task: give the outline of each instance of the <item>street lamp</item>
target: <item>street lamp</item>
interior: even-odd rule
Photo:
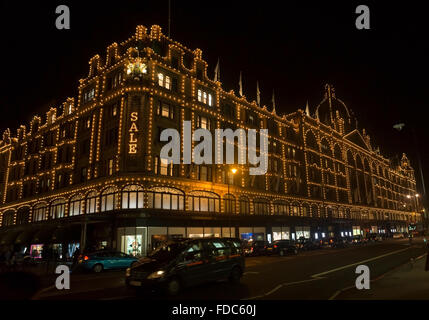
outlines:
[[[227,181],[228,185],[228,195],[230,191],[229,192],[230,180],[229,173],[233,173],[231,174],[234,176],[237,172],[238,170],[235,168],[233,168],[229,171],[231,172],[228,172],[228,177]]]

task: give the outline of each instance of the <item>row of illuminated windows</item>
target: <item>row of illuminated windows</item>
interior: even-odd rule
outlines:
[[[144,195],[146,192],[147,198],[147,208],[170,210],[184,210],[184,206],[185,196],[176,189],[166,188],[161,188],[157,191],[144,191],[140,186],[127,186],[122,192],[122,196],[121,209],[135,209],[144,208]],[[367,214],[348,210],[328,208],[319,212],[318,207],[312,207],[310,212],[310,206],[302,206],[280,202],[273,204],[274,214],[279,215],[305,216],[322,217],[345,218],[354,219],[401,220],[406,221],[410,220],[410,216],[404,214],[390,213],[375,213]],[[116,208],[117,194],[113,188],[99,197],[95,192],[91,193],[84,199],[79,196],[73,197],[69,202],[69,216],[74,216],[81,215],[83,211],[82,205],[85,204],[85,213],[89,214],[97,212],[97,200],[100,200],[100,212],[111,211]],[[217,195],[206,192],[199,192],[202,194],[190,195],[187,196],[188,211],[211,212],[220,212],[220,199]],[[49,206],[42,204],[36,205],[33,209],[33,221],[36,222],[48,219],[58,219],[66,216],[66,203],[64,199],[53,201]],[[270,201],[263,199],[256,199],[253,201],[254,209],[254,214],[271,214],[270,209]],[[235,213],[236,209],[236,203],[235,198],[231,195],[226,195],[224,199],[224,211],[228,213]],[[250,214],[250,201],[246,198],[239,198],[239,212],[242,214]],[[17,219],[16,224],[23,224],[28,222],[29,212],[29,206],[26,212],[18,209]],[[13,224],[14,211],[9,211],[3,214],[3,226],[9,225]]]

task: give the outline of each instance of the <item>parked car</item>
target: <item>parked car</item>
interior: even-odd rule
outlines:
[[[267,246],[266,251],[267,255],[271,255],[276,254],[283,256],[289,254],[298,254],[298,248],[295,242],[290,240],[279,240],[275,241],[271,244]]]
[[[139,260],[137,258],[120,252],[103,250],[104,251],[98,251],[91,253],[79,255],[78,261],[79,265],[85,269],[94,271],[94,272],[98,273],[104,270],[113,269],[124,269],[130,267],[132,264],[137,262]]]
[[[345,248],[349,247],[349,243],[347,239],[345,238],[341,238],[337,237],[339,238],[333,238],[333,241],[331,245],[334,248]]]
[[[376,234],[369,234],[371,235],[367,236],[367,241],[371,243],[381,242],[382,240],[381,236]]]
[[[333,247],[334,239],[333,237],[327,237],[329,238],[324,238],[319,241],[321,248],[329,248]]]
[[[363,245],[368,243],[368,239],[363,237],[362,235],[357,235],[353,236],[352,240],[352,244],[355,245]]]
[[[170,242],[154,251],[146,258],[139,260],[139,262],[126,270],[126,285],[130,288],[147,290],[156,289],[160,289],[165,291],[170,295],[177,295],[183,287],[188,287],[207,282],[227,279],[232,283],[236,284],[239,283],[244,271],[245,265],[242,243],[239,239],[229,238],[204,238],[189,240]]]
[[[266,253],[266,249],[268,245],[268,242],[259,240],[255,241],[249,241],[244,243],[243,246],[245,256],[254,256],[263,255]]]
[[[321,244],[320,241],[308,239],[301,237],[298,241],[299,246],[299,250],[306,251],[314,250],[319,249],[321,248]]]

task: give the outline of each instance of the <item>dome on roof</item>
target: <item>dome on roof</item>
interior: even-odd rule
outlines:
[[[315,113],[316,118],[323,123],[329,126],[335,127],[335,123],[337,119],[341,118],[344,122],[344,126],[347,132],[351,130],[355,121],[352,119],[354,118],[352,114],[347,107],[344,102],[336,97],[334,86],[327,84],[325,86],[325,96],[321,103],[317,107]]]

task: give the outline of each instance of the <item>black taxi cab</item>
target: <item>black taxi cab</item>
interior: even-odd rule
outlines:
[[[163,289],[168,295],[175,295],[179,293],[182,288],[197,285],[206,282],[221,280],[227,280],[235,284],[239,283],[244,271],[245,265],[242,245],[240,239],[230,238],[200,238],[198,239],[187,239],[168,243],[158,248],[147,257],[139,260],[136,264],[126,270],[126,284],[129,288],[142,289],[154,289],[158,288]]]

